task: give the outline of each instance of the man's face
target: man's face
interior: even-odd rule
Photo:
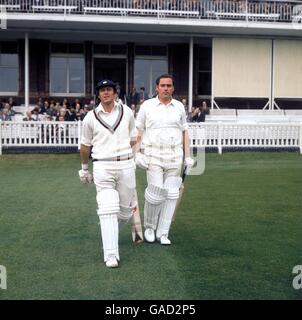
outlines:
[[[99,95],[98,97],[101,101],[101,103],[108,104],[113,103],[115,99],[115,93],[113,88],[111,87],[104,87],[99,90]]]
[[[167,100],[171,99],[174,92],[174,88],[172,79],[170,78],[162,78],[159,83],[156,87],[156,89],[158,93],[160,99]]]

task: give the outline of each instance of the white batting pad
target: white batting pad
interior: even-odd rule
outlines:
[[[165,202],[163,203],[161,212],[158,224],[156,235],[157,238],[159,238],[163,235],[168,235],[170,228],[172,220],[173,215],[176,207],[177,200],[179,197],[179,191],[182,184],[182,179],[179,177],[168,177],[165,182],[164,185],[165,190],[166,188],[167,194],[167,198]]]
[[[150,228],[154,230],[156,230],[158,219],[162,204],[165,200],[167,196],[167,190],[151,184],[146,188],[145,195],[144,216],[144,227],[146,228]]]
[[[103,189],[97,193],[98,212],[101,227],[102,241],[103,244],[104,258],[105,263],[110,255],[115,255],[119,261],[118,238],[118,216],[120,212],[119,199],[119,195],[117,191],[113,189]]]
[[[120,213],[118,214],[118,218],[119,230],[121,230],[127,223],[132,216],[132,207],[126,207],[121,205],[120,208]]]

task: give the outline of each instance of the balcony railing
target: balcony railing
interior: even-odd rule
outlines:
[[[8,13],[17,12],[36,14],[52,14],[77,15],[82,14],[87,16],[92,15],[132,17],[154,17],[160,19],[171,19],[175,18],[188,19],[228,20],[272,22],[287,22],[302,23],[302,1],[284,1],[280,0],[270,1],[244,0],[140,0],[0,0],[0,9]]]

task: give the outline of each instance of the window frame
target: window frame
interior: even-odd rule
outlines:
[[[169,63],[168,56],[163,56],[139,55],[135,55],[134,60],[134,78],[135,76],[135,66],[136,60],[151,60],[155,61],[158,60],[165,61],[167,64],[167,73],[169,69]],[[149,85],[148,89],[146,86],[145,88],[148,93],[149,97],[152,97],[155,93],[155,80],[157,79],[151,79],[152,75],[152,69],[149,75]],[[135,82],[134,85],[135,87]],[[152,66],[150,67],[152,68]],[[138,87],[137,89],[139,89]]]
[[[0,48],[0,55],[3,54],[13,54],[17,56],[17,65],[15,69],[17,70],[17,91],[1,91],[1,87],[0,90],[0,95],[3,96],[18,96],[19,90],[19,81],[20,77],[19,62],[19,57],[18,48],[16,53],[2,53],[1,46]],[[0,71],[3,68],[11,68],[12,70],[12,67],[4,66],[0,66]]]
[[[80,54],[60,53],[50,53],[49,62],[49,89],[50,95],[54,96],[55,97],[63,96],[70,97],[84,97],[86,92],[86,80],[85,82],[86,76],[85,57],[85,53]],[[51,77],[51,72],[52,72],[50,67],[52,58],[66,58],[68,59],[67,72],[65,82],[66,80],[66,88],[67,92],[53,92],[52,90]],[[83,80],[84,84],[82,93],[75,93],[69,92],[70,88],[70,78],[69,80],[70,71],[69,58],[83,58],[84,64],[83,76]]]

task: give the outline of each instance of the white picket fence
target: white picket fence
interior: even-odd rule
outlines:
[[[217,148],[220,154],[224,148],[282,148],[286,149],[291,148],[298,148],[302,155],[302,123],[261,123],[257,124],[251,123],[208,123],[205,122],[201,123],[189,123],[189,132],[191,143],[191,147],[206,147]],[[35,122],[31,121],[29,122],[0,122],[0,156],[4,147],[80,147],[80,141],[82,122]]]
[[[214,123],[190,124],[189,132],[191,141],[191,146],[212,147],[216,147],[221,155],[223,148],[283,148],[287,149],[292,148],[299,148],[300,153],[302,154],[302,123],[261,123],[257,124],[251,123]]]
[[[74,147],[79,147],[81,132],[81,122],[57,122],[43,121],[11,122],[7,121],[5,122],[0,122],[0,156],[2,153],[2,148],[5,147]]]

